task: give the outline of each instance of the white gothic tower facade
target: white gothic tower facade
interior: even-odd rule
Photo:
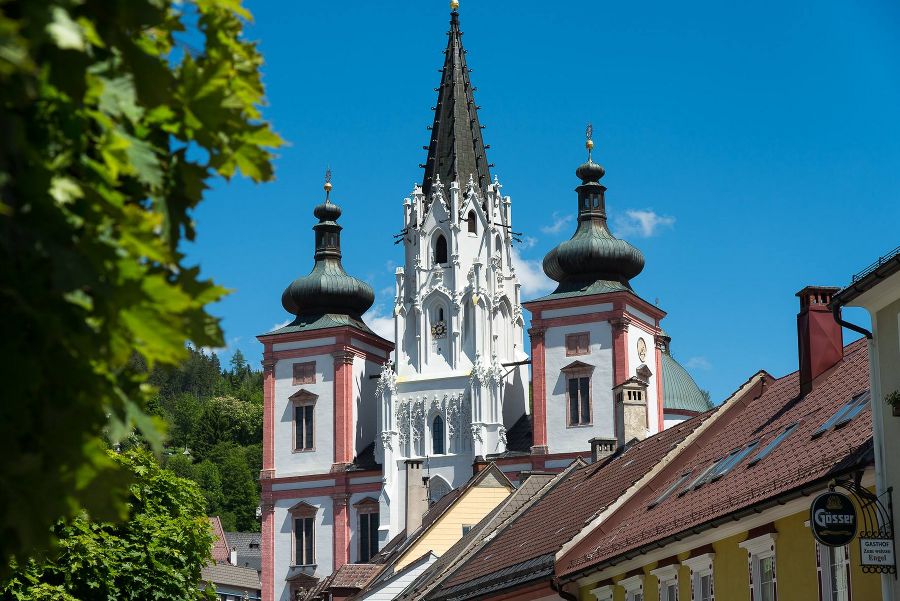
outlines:
[[[462,42],[457,11],[452,11],[449,36],[423,181],[403,202],[401,240],[404,251],[404,266],[397,269],[394,309],[396,351],[394,363],[384,368],[379,387],[378,416],[381,435],[375,457],[383,465],[385,482],[381,497],[381,537],[384,542],[405,528],[405,461],[421,459],[429,479],[429,492],[433,500],[471,477],[473,460],[506,452],[507,432],[527,411],[527,372],[520,288],[512,261],[512,205],[495,176],[492,182]]]

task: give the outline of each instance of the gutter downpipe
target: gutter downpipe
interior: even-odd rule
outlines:
[[[878,349],[874,341],[872,332],[842,319],[840,315],[840,309],[843,303],[839,302],[832,304],[832,313],[835,320],[838,324],[866,336],[869,355],[869,365],[871,389],[870,409],[872,413],[873,429],[873,447],[875,458],[876,491],[886,491],[887,486],[883,472],[884,458],[884,451],[882,442],[884,435],[881,427],[883,406],[875,400],[881,398],[880,379],[878,372]],[[894,597],[894,581],[888,574],[881,574],[882,592],[882,601],[891,601]],[[870,315],[874,326],[876,317],[870,311]]]
[[[550,579],[550,585],[551,589],[555,591],[558,595],[566,601],[578,601],[578,597],[564,590],[564,589],[559,583],[559,578],[555,576]]]

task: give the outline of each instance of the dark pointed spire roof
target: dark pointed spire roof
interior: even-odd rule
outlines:
[[[455,180],[464,188],[471,176],[478,187],[484,191],[490,182],[490,174],[473,92],[465,57],[466,52],[462,44],[458,9],[452,8],[448,42],[437,100],[423,182],[423,190],[428,199],[434,179],[439,176],[441,182],[448,185]]]
[[[340,238],[341,226],[336,223],[342,212],[339,206],[330,201],[330,172],[326,177],[326,200],[314,208],[313,213],[319,221],[313,228],[315,232],[315,263],[310,273],[293,281],[285,290],[282,296],[283,307],[298,318],[287,329],[315,329],[337,325],[351,325],[369,331],[360,317],[374,303],[374,294],[370,285],[345,273],[341,261]]]
[[[603,167],[593,162],[590,154],[594,143],[590,140],[591,129],[588,125],[588,160],[577,168],[576,174],[583,182],[576,189],[578,196],[578,226],[571,239],[561,243],[546,255],[543,262],[543,268],[547,276],[560,284],[551,296],[594,294],[619,290],[631,290],[630,280],[643,271],[644,259],[641,251],[625,241],[614,237],[608,227],[605,206],[605,186],[599,183],[605,172]]]

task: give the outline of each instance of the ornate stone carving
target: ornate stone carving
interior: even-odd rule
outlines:
[[[347,350],[337,351],[331,354],[335,360],[335,363],[346,364],[352,364],[356,355],[354,352]]]
[[[507,431],[505,427],[501,425],[498,430],[498,437],[500,442],[505,446],[507,443]]]
[[[386,450],[393,450],[392,442],[393,432],[387,431],[383,431],[380,436],[382,447]]]
[[[631,318],[627,316],[623,315],[623,316],[615,318],[610,319],[609,321],[614,331],[625,331],[632,322]]]
[[[409,401],[401,401],[397,404],[396,415],[396,422],[399,428],[399,443],[402,447],[407,444],[410,438],[410,405]]]
[[[386,390],[393,394],[396,392],[396,374],[390,361],[383,364],[383,365],[380,377],[376,387],[376,394],[380,395]]]
[[[412,404],[410,416],[412,439],[414,443],[418,443],[424,436],[425,414],[426,414],[424,398],[417,398]]]
[[[480,424],[474,424],[471,426],[471,430],[473,442],[483,442],[482,427]]]

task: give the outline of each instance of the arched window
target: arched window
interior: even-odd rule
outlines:
[[[439,234],[435,240],[434,251],[434,263],[437,265],[442,265],[448,263],[448,255],[446,238],[443,235]]]
[[[444,435],[444,419],[438,414],[434,419],[432,425],[432,453],[436,455],[445,454]]]
[[[443,308],[439,308],[438,315],[438,320],[442,322],[444,321],[444,310]]]
[[[444,496],[449,493],[452,489],[448,482],[440,476],[435,476],[430,479],[428,484],[429,502],[432,505],[438,501]]]
[[[477,226],[476,215],[474,211],[470,211],[467,217],[467,231],[470,233],[477,234]]]

